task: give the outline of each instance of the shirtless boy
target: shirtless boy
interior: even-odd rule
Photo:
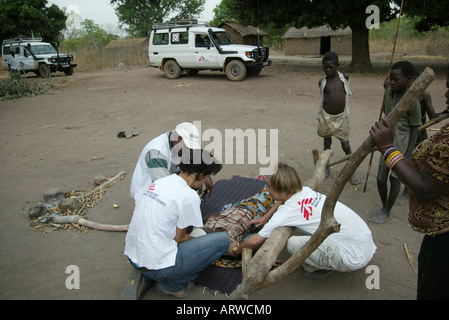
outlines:
[[[320,79],[319,83],[321,98],[317,116],[318,124],[317,131],[319,136],[324,138],[324,150],[331,148],[332,140],[332,135],[340,140],[342,148],[346,155],[352,153],[349,141],[349,107],[348,100],[351,93],[349,86],[349,80],[347,75],[336,70],[339,65],[337,53],[329,52],[324,55],[322,60],[323,70],[327,77]],[[359,184],[361,179],[359,175],[354,173],[350,180],[353,185]],[[326,176],[329,175],[330,169],[326,167]]]

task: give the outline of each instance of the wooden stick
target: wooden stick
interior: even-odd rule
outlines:
[[[402,12],[403,8],[404,0],[402,0],[399,14],[398,19],[395,37],[392,53],[390,60],[389,68],[387,78],[391,77],[390,76],[392,63],[394,58],[395,51],[398,34]],[[363,193],[366,193],[369,176],[372,164],[374,152],[372,152],[370,156],[370,159],[364,186],[363,189]],[[387,90],[385,87],[384,94],[378,121],[382,116],[382,111],[385,100]]]
[[[418,130],[421,131],[425,130],[429,127],[446,119],[449,118],[449,113],[442,113],[437,117],[431,120],[430,120],[421,126],[420,126]],[[328,167],[341,163],[348,160],[352,157],[352,153],[343,157],[328,164]],[[377,148],[374,147],[372,151],[377,151]],[[436,129],[434,130],[438,130],[440,129]]]
[[[92,221],[87,220],[77,215],[62,216],[55,214],[50,215],[50,219],[53,223],[60,224],[78,224],[94,229],[106,231],[127,231],[129,226],[130,225],[114,225],[97,223]]]
[[[82,199],[88,197],[93,194],[98,190],[105,187],[119,179],[121,179],[125,174],[125,172],[123,171],[121,172],[120,172],[110,179],[106,181],[92,190],[93,191],[88,192],[77,197],[77,198]]]

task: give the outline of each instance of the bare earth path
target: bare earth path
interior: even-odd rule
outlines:
[[[126,172],[126,177],[109,189],[100,203],[86,213],[89,220],[113,224],[129,224],[133,209],[133,201],[129,195],[129,186],[136,161],[144,145],[153,137],[174,128],[177,123],[185,121],[201,121],[201,130],[216,128],[224,135],[225,129],[279,129],[278,160],[295,166],[304,180],[310,177],[313,165],[311,152],[313,148],[322,149],[322,142],[316,133],[316,112],[319,99],[317,82],[322,76],[319,59],[301,60],[273,57],[273,65],[258,76],[241,82],[229,82],[223,73],[204,72],[195,77],[183,77],[169,82],[158,69],[141,67],[122,71],[114,70],[91,73],[75,73],[71,78],[59,73],[53,80],[59,88],[53,90],[53,94],[0,102],[0,244],[0,299],[119,299],[131,267],[123,253],[125,234],[91,230],[84,234],[74,229],[43,234],[32,229],[24,208],[42,201],[43,192],[51,188],[59,188],[65,191],[94,188],[93,177],[99,174],[110,178],[121,170]],[[393,208],[393,218],[384,225],[370,225],[378,249],[370,264],[379,267],[381,288],[368,290],[365,283],[369,275],[364,269],[355,272],[335,274],[322,281],[305,280],[299,269],[278,284],[255,293],[250,299],[416,299],[416,276],[406,254],[403,242],[413,256],[413,267],[417,268],[417,258],[422,236],[411,230],[407,221],[407,205]],[[378,118],[383,91],[384,70],[379,75],[351,75],[352,96],[350,100],[351,145],[354,151],[368,135],[369,126]],[[378,158],[375,154],[366,193],[362,192],[368,165],[367,158],[357,172],[364,178],[358,188],[347,184],[340,199],[367,220],[371,212],[379,208],[380,202],[375,184]],[[259,165],[225,164],[224,170],[214,179],[231,178],[234,174],[253,177],[258,174]],[[444,108],[445,79],[440,75],[429,88],[437,112]],[[66,267],[76,265],[80,272],[80,289],[66,289]],[[198,288],[189,299],[207,300],[227,298]],[[322,187],[322,193],[328,190],[342,165],[336,165]],[[117,133],[134,127],[140,134],[130,139],[117,138]],[[170,299],[150,290],[142,299]],[[335,160],[344,155],[339,142],[334,139]]]

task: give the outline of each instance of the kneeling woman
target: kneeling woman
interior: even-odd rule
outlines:
[[[223,166],[205,150],[190,150],[190,159],[182,158],[179,166],[182,172],[159,179],[144,189],[135,199],[136,205],[126,237],[125,249],[124,253],[132,263],[133,267],[128,283],[122,294],[122,299],[138,299],[142,291],[143,281],[149,283],[149,279],[156,281],[156,290],[160,293],[173,295],[179,298],[184,298],[193,292],[194,286],[191,281],[203,270],[233,247],[227,234],[223,232],[211,234],[203,237],[194,238],[185,232],[189,226],[203,226],[200,208],[200,198],[195,190],[201,187],[210,176],[218,173]]]
[[[305,244],[318,228],[326,196],[307,187],[303,187],[300,179],[295,169],[285,164],[280,163],[276,173],[270,177],[270,192],[275,200],[283,201],[283,203],[259,233],[249,238],[233,250],[236,254],[240,254],[244,248],[256,248],[263,244],[275,229],[282,226],[289,226],[298,228],[303,235],[299,236],[293,236],[288,240],[287,247],[290,254],[294,254]],[[375,253],[376,247],[372,238],[371,232],[365,222],[352,210],[338,201],[334,211],[334,217],[341,224],[340,232],[329,235],[317,249],[306,259],[302,265],[304,269],[304,276],[310,279],[322,279],[334,271],[348,272],[362,268],[369,262]]]

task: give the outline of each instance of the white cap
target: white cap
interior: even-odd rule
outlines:
[[[201,149],[201,144],[200,142],[198,129],[192,124],[194,123],[185,122],[181,123],[176,126],[175,130],[182,138],[186,146],[190,149]]]

